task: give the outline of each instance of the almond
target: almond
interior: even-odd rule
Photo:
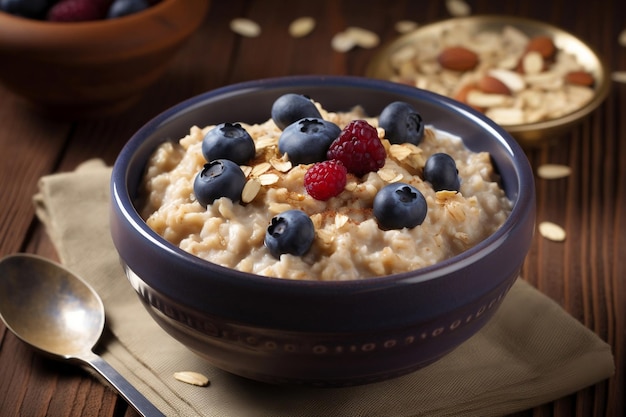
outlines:
[[[583,86],[592,86],[594,83],[594,79],[593,75],[586,71],[579,70],[581,71],[571,71],[565,75],[565,81],[570,84],[578,85]]]
[[[462,47],[448,47],[441,52],[438,57],[438,62],[443,68],[455,71],[468,71],[474,69],[478,63],[478,55],[469,49]]]
[[[469,83],[464,85],[456,92],[456,93],[453,98],[458,101],[465,103],[467,103],[467,96],[470,91],[475,89],[479,89],[476,83]]]
[[[529,52],[534,51],[539,52],[544,59],[549,59],[553,57],[556,51],[556,47],[552,39],[548,36],[535,36],[529,40],[525,51]]]
[[[495,94],[510,95],[511,93],[510,89],[501,81],[499,79],[489,75],[485,75],[484,77],[479,80],[478,85],[479,89],[485,93],[491,94]]]

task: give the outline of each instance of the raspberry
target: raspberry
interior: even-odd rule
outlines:
[[[47,14],[47,20],[61,22],[73,22],[97,20],[105,18],[107,11],[113,0],[61,0],[52,7]]]
[[[347,169],[339,160],[326,160],[328,161],[318,162],[308,169],[304,177],[304,185],[307,192],[314,198],[318,200],[324,201],[340,194],[343,190],[347,181]]]
[[[374,172],[384,166],[386,157],[386,152],[378,136],[377,130],[364,120],[354,120],[345,127],[339,136],[331,145],[327,153],[327,159],[331,160],[336,159],[342,162],[349,172],[358,176],[362,176],[369,172]]]

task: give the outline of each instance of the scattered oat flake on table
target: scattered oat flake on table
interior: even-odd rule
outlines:
[[[345,32],[348,36],[352,38],[355,44],[363,48],[372,48],[376,47],[380,43],[380,39],[378,35],[372,31],[359,27],[351,26],[346,29]]]
[[[542,236],[547,239],[553,241],[559,242],[564,241],[566,237],[566,233],[564,229],[560,226],[552,222],[544,221],[539,224],[539,231]]]
[[[369,30],[359,27],[351,26],[345,30],[336,34],[331,41],[331,47],[338,52],[346,52],[356,46],[364,48],[374,48],[380,43],[380,39],[377,34]]]
[[[566,177],[571,174],[571,169],[569,166],[556,164],[545,164],[537,167],[537,174],[540,178],[547,179],[557,179]]]
[[[613,81],[620,83],[626,83],[626,71],[615,71],[617,72],[613,72],[611,77]]]
[[[347,52],[357,45],[352,38],[345,32],[340,32],[335,34],[331,40],[331,48],[337,52]]]
[[[290,35],[295,38],[299,38],[304,37],[311,33],[315,29],[316,22],[314,18],[307,16],[295,19],[291,22],[288,30]]]
[[[399,33],[408,33],[414,30],[418,27],[418,23],[414,21],[408,20],[401,20],[395,23],[395,30]]]
[[[209,379],[205,376],[197,372],[189,371],[182,371],[174,373],[174,377],[178,380],[192,385],[200,386],[204,387],[209,385]]]
[[[230,29],[234,32],[242,36],[249,37],[258,37],[261,32],[261,28],[258,23],[249,19],[245,18],[234,18],[230,23]]]
[[[469,5],[463,0],[446,0],[446,6],[448,11],[452,16],[456,17],[467,16],[471,14],[471,9]]]
[[[620,45],[626,47],[626,29],[625,29],[623,30],[622,30],[618,37],[618,41]]]

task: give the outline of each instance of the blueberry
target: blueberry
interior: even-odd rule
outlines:
[[[459,191],[460,187],[460,181],[455,161],[450,155],[443,153],[435,153],[428,158],[424,167],[424,179],[429,182],[435,191],[447,190],[450,191]]]
[[[240,124],[223,123],[214,127],[208,131],[203,139],[202,148],[202,154],[207,161],[211,161],[217,159],[228,159],[240,165],[245,164],[255,157],[255,144],[252,138],[249,134]]]
[[[313,102],[306,96],[299,94],[290,93],[281,96],[273,103],[271,111],[271,116],[276,125],[282,130],[283,130],[289,125],[303,118],[322,118],[321,114]]]
[[[245,174],[237,164],[229,160],[223,159],[218,159],[204,165],[203,169],[196,175],[193,186],[197,201],[204,207],[213,203],[217,198],[226,197],[230,199],[234,202],[238,202],[241,197],[241,193],[246,182]]]
[[[307,164],[327,160],[326,155],[331,143],[341,134],[341,129],[334,123],[318,118],[303,118],[287,126],[280,136],[278,144],[280,153],[287,153],[289,159],[294,165],[299,164]]]
[[[308,251],[312,244],[315,236],[315,232],[313,223],[307,214],[301,210],[291,209],[273,217],[267,229],[264,242],[269,251],[275,258],[279,259],[281,254],[287,253],[297,256],[302,256]]]
[[[147,0],[115,0],[111,5],[108,10],[107,14],[107,18],[116,18],[139,12],[149,7],[149,4]]]
[[[384,108],[379,117],[379,126],[385,130],[385,138],[394,144],[409,143],[416,145],[420,143],[424,135],[424,123],[420,114],[409,104],[405,102],[397,101],[391,103]]]
[[[405,183],[392,183],[379,190],[374,199],[373,206],[373,213],[378,222],[380,228],[386,230],[408,228],[413,228],[423,223],[427,213],[427,205],[426,200],[421,192],[413,186]]]

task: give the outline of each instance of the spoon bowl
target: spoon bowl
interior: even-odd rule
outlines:
[[[0,316],[8,329],[24,342],[40,352],[55,359],[71,361],[89,365],[105,378],[131,406],[144,416],[162,416],[163,414],[113,368],[92,351],[103,333],[105,322],[105,310],[101,299],[94,289],[81,279],[62,266],[36,255],[17,254],[6,257],[0,261]]]

